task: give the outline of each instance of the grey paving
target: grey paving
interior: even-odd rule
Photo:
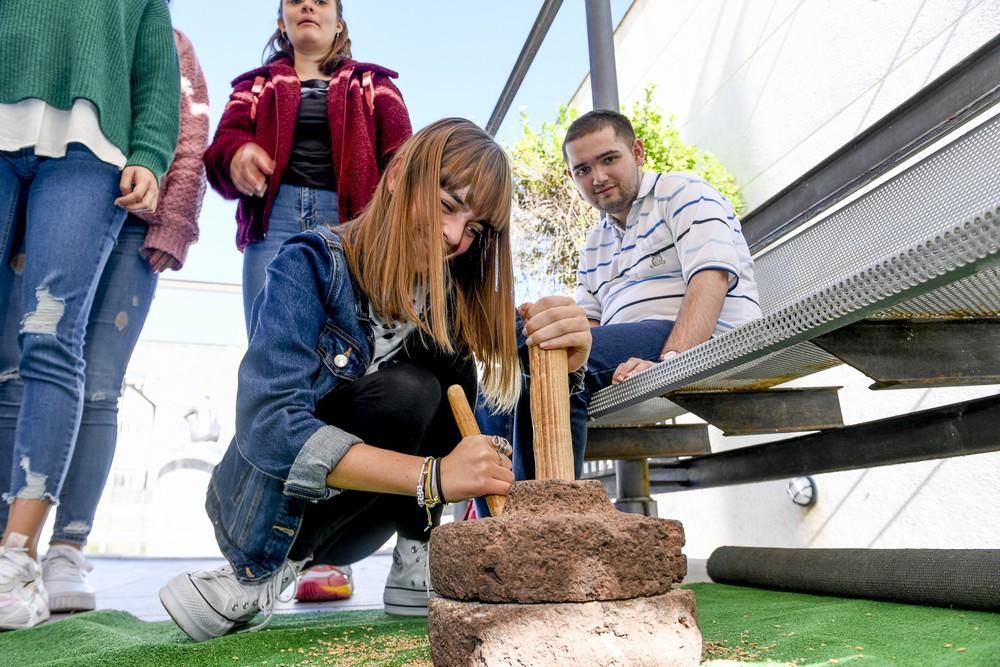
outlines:
[[[178,573],[199,569],[218,567],[225,563],[220,559],[123,558],[100,556],[88,556],[94,567],[89,578],[96,588],[98,609],[125,611],[141,619],[149,621],[161,621],[169,618],[160,604],[157,596],[159,588]],[[391,564],[391,550],[383,550],[353,565],[355,588],[354,596],[347,600],[319,603],[281,602],[276,605],[275,613],[311,613],[342,610],[373,610],[382,608],[382,594],[385,580]],[[689,560],[689,572],[686,583],[708,580],[705,570],[705,560]],[[52,620],[58,620],[66,615],[55,615]]]
[[[98,609],[126,611],[143,620],[156,621],[169,619],[158,599],[158,589],[180,572],[218,567],[224,564],[223,559],[186,559],[128,558],[88,556],[95,569],[88,575],[96,590]],[[355,594],[348,600],[318,603],[279,602],[275,608],[276,613],[312,613],[321,611],[382,609],[382,592],[391,562],[391,551],[382,551],[354,565]]]

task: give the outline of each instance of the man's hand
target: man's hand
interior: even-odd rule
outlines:
[[[155,175],[147,168],[135,165],[125,167],[122,172],[120,180],[120,189],[122,196],[114,200],[114,204],[131,212],[151,212],[155,211],[158,199],[158,184]]]
[[[655,365],[654,362],[638,358],[631,358],[620,364],[612,375],[611,383],[614,385],[626,380],[643,371]]]
[[[236,189],[245,195],[262,197],[266,193],[267,183],[267,177],[273,175],[276,163],[262,147],[255,143],[249,142],[240,147],[236,152],[230,164],[230,177]]]
[[[524,322],[524,332],[528,345],[537,345],[543,349],[555,349],[566,348],[568,357],[568,369],[571,373],[583,366],[589,357],[592,341],[590,326],[584,310],[569,297],[549,296],[532,303],[521,304],[518,310]]]
[[[657,364],[652,361],[633,357],[620,364],[612,375],[612,384],[617,384],[634,376]],[[661,355],[661,361],[666,361],[676,356],[676,352],[671,351]]]

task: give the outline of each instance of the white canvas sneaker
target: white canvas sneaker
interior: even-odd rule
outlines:
[[[428,543],[397,536],[397,542],[393,552],[393,563],[389,573],[383,595],[384,609],[387,614],[406,616],[427,616],[427,608],[428,600],[435,595],[429,584]]]
[[[194,641],[205,641],[240,629],[261,630],[269,624],[275,600],[288,601],[279,595],[291,584],[295,582],[298,567],[296,563],[286,562],[282,569],[269,579],[258,584],[247,584],[238,580],[229,565],[216,569],[184,573],[175,577],[160,590],[159,597],[165,609],[178,626]],[[249,623],[260,612],[264,612],[266,616],[262,623],[248,628]]]
[[[89,611],[96,609],[96,596],[94,588],[87,580],[87,574],[94,568],[79,550],[65,545],[55,545],[50,547],[42,562],[43,579],[49,600],[49,608],[51,612],[58,613],[77,611]]]
[[[46,593],[39,564],[27,554],[26,549],[0,545],[0,630],[12,630],[30,628],[48,619],[50,615]]]

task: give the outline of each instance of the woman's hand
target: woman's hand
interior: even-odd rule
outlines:
[[[582,307],[578,306],[571,297],[549,296],[532,303],[524,303],[518,308],[525,325],[524,333],[527,337],[527,345],[538,345],[544,349],[555,349],[566,348],[568,357],[568,370],[572,372],[583,366],[587,361],[592,343],[590,324]]]
[[[443,492],[446,499],[451,502],[484,495],[507,495],[514,480],[511,458],[498,452],[491,443],[492,436],[474,435],[463,438],[453,451],[441,460],[440,471]]]
[[[276,163],[262,147],[255,143],[249,142],[240,147],[236,152],[230,164],[230,177],[236,189],[245,195],[262,197],[266,193],[267,183],[267,177],[273,175]]]
[[[145,167],[134,165],[123,168],[120,179],[120,191],[123,195],[115,200],[114,204],[125,209],[130,212],[151,212],[155,211],[158,199],[158,183],[154,174]]]
[[[168,269],[172,269],[177,270],[180,266],[180,262],[166,251],[160,250],[151,250],[151,251],[141,253],[148,259],[151,268],[154,273],[160,273]]]

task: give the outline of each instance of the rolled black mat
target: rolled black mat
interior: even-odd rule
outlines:
[[[991,611],[1000,611],[1000,549],[821,549],[767,548],[725,546],[714,550],[707,563],[708,574],[714,582],[799,592]]]

